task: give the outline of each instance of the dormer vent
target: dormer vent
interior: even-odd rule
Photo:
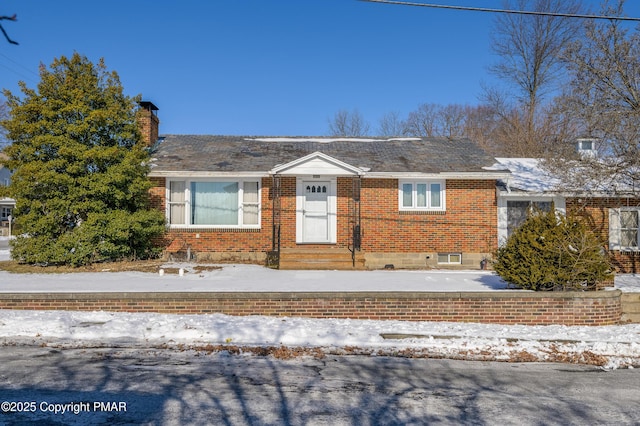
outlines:
[[[597,156],[596,143],[596,139],[586,138],[579,138],[576,143],[576,147],[577,151],[582,158],[593,158]]]

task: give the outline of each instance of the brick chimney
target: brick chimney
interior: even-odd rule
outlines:
[[[152,102],[146,101],[142,101],[138,103],[140,107],[138,111],[138,122],[145,146],[151,147],[157,142],[159,134],[159,120],[157,114],[158,109]]]

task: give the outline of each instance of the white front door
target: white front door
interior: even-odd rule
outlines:
[[[331,241],[329,221],[329,195],[331,186],[329,181],[308,181],[303,183],[303,198],[302,223],[303,242],[310,243],[327,243]]]

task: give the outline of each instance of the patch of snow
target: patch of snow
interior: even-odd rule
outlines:
[[[0,292],[24,292],[28,293],[43,292],[173,292],[177,291],[206,292],[304,292],[327,291],[342,292],[347,291],[360,292],[383,291],[413,292],[420,291],[445,292],[453,291],[462,292],[504,291],[508,289],[506,283],[492,271],[377,270],[373,271],[301,270],[275,270],[256,265],[224,265],[213,271],[194,272],[192,263],[176,263],[166,265],[175,269],[182,268],[187,272],[183,275],[135,272],[43,274],[14,274],[0,270]]]
[[[371,142],[394,141],[418,141],[422,139],[418,138],[391,138],[387,139],[377,138],[376,139],[370,138],[359,138],[355,137],[351,138],[341,137],[336,138],[334,137],[315,137],[309,138],[299,137],[295,138],[289,137],[269,137],[267,138],[248,138],[247,140],[262,142],[286,142],[290,143],[295,142],[311,142],[322,143],[345,142]]]
[[[486,170],[509,170],[511,173],[507,183],[509,187],[530,192],[543,192],[552,191],[558,187],[560,180],[550,175],[540,167],[540,159],[532,158],[496,158],[497,163],[489,167],[485,167]]]
[[[212,314],[192,315],[141,313],[0,310],[0,344],[54,344],[78,347],[86,345],[203,345],[269,346],[310,347],[339,351],[349,347],[371,354],[390,354],[408,351],[426,356],[465,359],[551,361],[595,363],[604,368],[640,367],[640,324],[592,327],[555,325],[537,326],[434,322],[386,321],[249,316],[241,317]],[[193,264],[178,263],[170,265],[187,271],[184,275],[129,272],[115,273],[35,274],[12,274],[0,271],[0,292],[64,292],[201,291],[500,291],[505,290],[505,284],[491,271],[280,271],[252,265],[223,265],[221,269],[199,273],[192,270]],[[629,274],[616,276],[616,287],[624,291],[640,291],[640,275]]]
[[[615,277],[615,289],[619,289],[623,292],[633,292],[640,293],[640,274],[617,274]]]
[[[0,311],[0,341],[4,344],[57,344],[70,346],[95,345],[139,346],[144,345],[209,345],[313,347],[330,351],[350,347],[364,353],[392,354],[401,351],[409,351],[434,357],[446,357],[476,359],[511,360],[526,352],[528,361],[557,361],[569,358],[580,363],[582,354],[599,359],[597,365],[608,369],[640,366],[640,324],[596,327],[498,325],[465,323],[385,321],[248,316],[238,317],[219,314],[197,315],[179,315],[148,313],[76,312],[60,311]]]

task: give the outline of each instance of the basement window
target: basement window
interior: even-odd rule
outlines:
[[[438,253],[438,264],[461,264],[461,253]]]

